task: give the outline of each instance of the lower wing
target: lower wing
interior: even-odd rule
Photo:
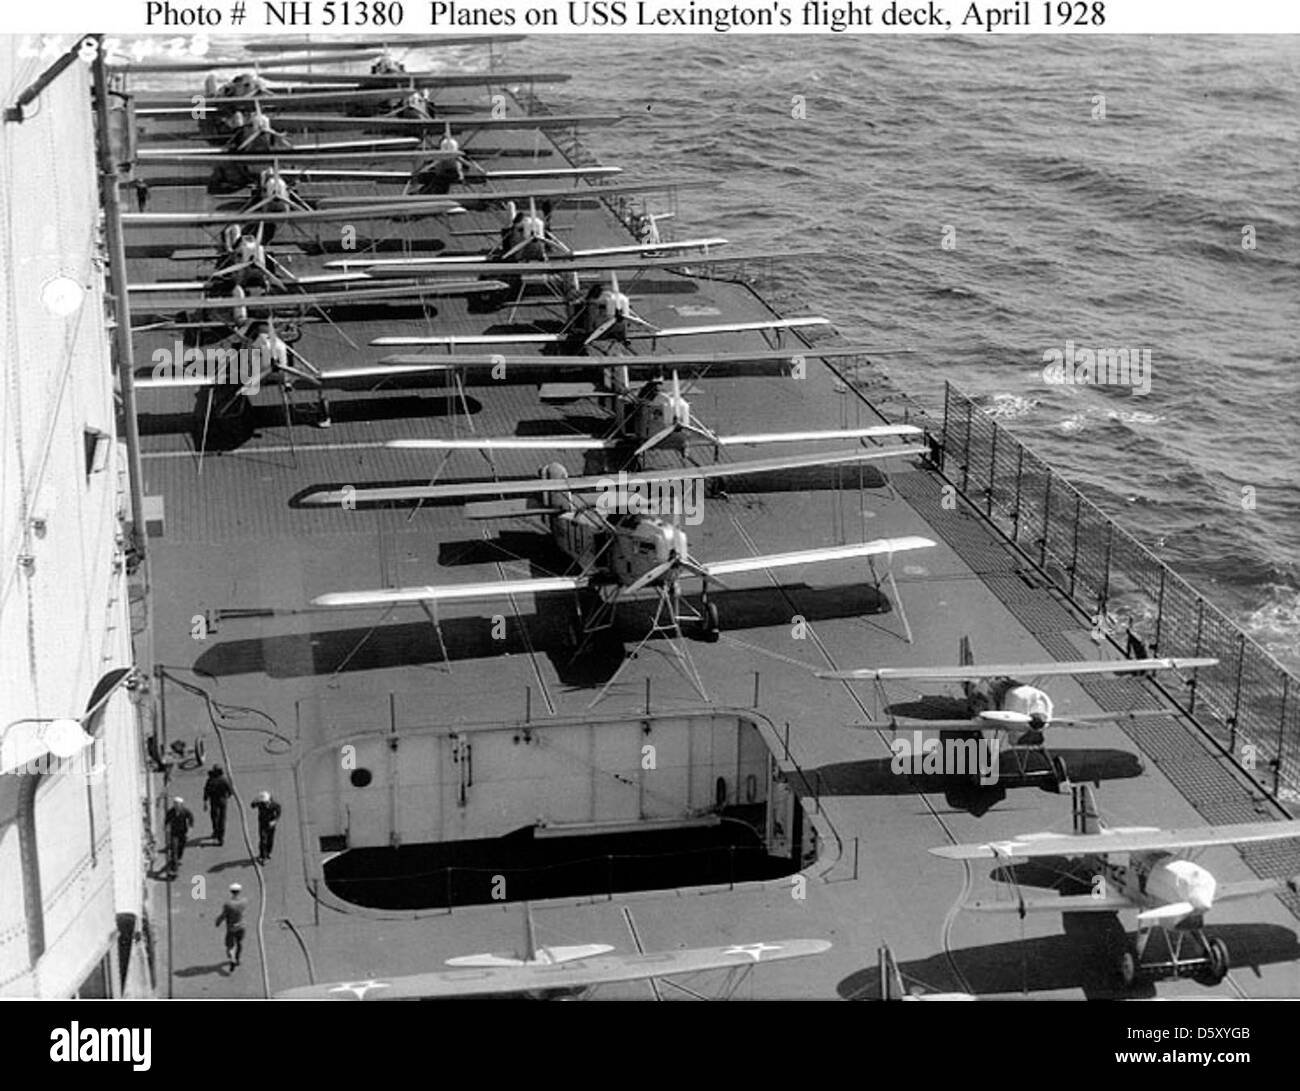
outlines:
[[[577,590],[587,585],[586,579],[581,577],[545,577],[547,578],[496,581],[489,583],[471,583],[347,592],[329,593],[312,599],[312,606],[343,608],[409,604],[487,600],[518,595]]]

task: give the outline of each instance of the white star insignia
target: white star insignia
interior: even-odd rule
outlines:
[[[751,956],[755,962],[760,961],[763,951],[774,951],[782,949],[779,945],[770,945],[760,942],[759,943],[734,945],[724,950],[722,954],[742,954]]]
[[[389,987],[388,984],[371,979],[363,982],[341,984],[330,989],[330,993],[350,992],[358,999],[363,999],[367,992],[376,989]]]

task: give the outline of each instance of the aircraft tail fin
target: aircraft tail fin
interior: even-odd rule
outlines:
[[[1101,818],[1092,786],[1088,784],[1072,785],[1073,832],[1080,835],[1101,833],[1105,831],[1105,825]]]

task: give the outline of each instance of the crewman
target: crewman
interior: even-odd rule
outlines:
[[[229,896],[215,922],[218,927],[224,922],[226,926],[225,941],[227,960],[232,970],[240,964],[245,933],[244,916],[248,908],[248,901],[242,894],[242,886],[237,882],[229,886]]]
[[[182,797],[175,796],[166,812],[164,823],[167,847],[167,870],[170,876],[174,877],[179,869],[188,839],[188,833],[194,822],[192,812],[186,807]]]
[[[228,801],[233,792],[233,786],[220,765],[215,765],[208,771],[208,778],[203,791],[203,800],[211,820],[212,838],[217,846],[223,845]]]
[[[264,790],[258,793],[251,806],[258,811],[259,839],[259,853],[257,862],[261,864],[268,861],[272,852],[276,826],[282,812],[281,805],[271,797],[270,793]]]

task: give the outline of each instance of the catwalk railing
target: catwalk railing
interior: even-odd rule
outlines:
[[[1106,622],[1111,615],[1130,617],[1133,631],[1151,655],[1165,657],[1216,657],[1219,665],[1200,669],[1188,695],[1168,691],[1211,739],[1264,791],[1284,805],[1300,803],[1300,681],[1220,610],[1111,519],[953,385],[946,383],[942,446],[944,475],[980,513],[1080,611],[1095,619],[1097,633],[1127,651],[1127,632],[1112,632]]]

